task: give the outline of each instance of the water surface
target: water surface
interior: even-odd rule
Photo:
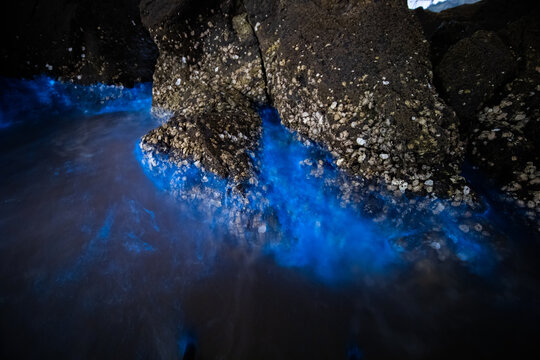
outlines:
[[[189,166],[184,169],[172,168],[160,159],[150,159],[137,148],[140,137],[160,122],[150,115],[150,84],[131,90],[103,86],[75,88],[44,78],[28,82],[2,81],[0,148],[0,357],[8,359],[180,359],[196,352],[199,359],[323,359],[446,358],[500,355],[503,350],[516,354],[534,349],[539,328],[538,237],[490,203],[477,210],[457,208],[444,201],[427,202],[396,199],[378,191],[360,192],[361,199],[349,204],[343,194],[344,175],[332,166],[329,155],[282,129],[271,110],[262,113],[265,123],[261,152],[255,156],[261,164],[259,182],[247,191],[248,204],[231,195],[226,183]]]

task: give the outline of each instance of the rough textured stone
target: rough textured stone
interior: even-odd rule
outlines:
[[[539,9],[536,14],[532,14],[527,13],[519,19],[511,22],[503,29],[498,33],[501,37],[512,50],[519,55],[519,63],[524,72],[540,72],[540,20],[538,15],[540,14],[540,5],[538,5]]]
[[[262,48],[270,93],[275,107],[279,110],[283,123],[306,137],[322,144],[334,153],[338,165],[354,174],[376,180],[384,180],[388,187],[406,189],[419,192],[432,191],[449,196],[461,183],[459,169],[463,148],[458,139],[457,124],[454,114],[439,98],[433,86],[428,47],[417,23],[403,1],[263,1],[246,0],[245,4]]]
[[[232,176],[236,181],[245,180],[252,175],[248,170],[252,168],[251,157],[246,155],[258,141],[261,131],[254,128],[261,126],[255,107],[267,103],[266,87],[258,43],[244,9],[239,5],[229,1],[204,1],[145,1],[140,5],[143,18],[159,48],[160,54],[154,75],[153,104],[156,109],[165,110],[178,115],[167,126],[188,126],[196,133],[207,134],[206,125],[217,126],[220,132],[227,130],[230,134],[225,141],[214,142],[217,137],[204,135],[188,141],[192,148],[190,152],[207,168],[225,176]],[[143,141],[159,145],[160,149],[170,148],[171,152],[186,154],[185,149],[179,149],[180,142],[165,143],[163,139],[156,139],[156,135],[168,131],[160,129],[145,136]],[[237,136],[239,131],[250,138],[233,144],[232,159],[227,155],[232,136]],[[215,147],[217,143],[222,147],[223,155],[219,156],[208,150]]]
[[[237,181],[247,178],[252,174],[251,161],[254,157],[259,145],[261,122],[260,118],[255,114],[244,121],[238,121],[238,118],[245,117],[245,113],[224,112],[220,113],[204,113],[187,117],[180,115],[173,116],[165,125],[151,131],[142,139],[142,150],[149,151],[165,154],[173,162],[180,165],[188,160],[222,177]]]
[[[460,40],[447,51],[435,71],[440,83],[440,88],[444,97],[463,121],[474,118],[482,105],[491,99],[499,88],[514,78],[517,68],[516,59],[504,43],[495,33],[482,30],[475,33],[470,37]]]
[[[132,85],[137,82],[151,81],[155,62],[157,57],[157,49],[148,32],[141,24],[137,0],[74,0],[44,1],[23,0],[6,2],[2,7],[0,23],[2,27],[1,35],[3,44],[0,50],[0,75],[12,77],[31,77],[36,75],[45,74],[65,80],[72,80],[86,84],[100,82],[115,84]]]
[[[529,73],[515,80],[506,86],[504,90],[504,97],[498,105],[484,108],[478,115],[478,127],[474,129],[471,141],[471,152],[473,162],[480,167],[520,206],[528,209],[532,218],[540,213],[540,163],[539,159],[540,147],[540,73]]]
[[[414,13],[421,23],[426,39],[430,42],[433,66],[436,67],[448,49],[459,41],[472,36],[478,30],[495,31],[507,44],[506,37],[501,31],[509,24],[519,21],[525,17],[531,18],[525,22],[530,30],[530,24],[534,24],[540,10],[540,3],[536,0],[483,0],[477,3],[453,8],[439,13],[435,13],[418,8]]]
[[[222,2],[164,1],[142,1],[141,8],[144,23],[148,26],[154,40],[158,46],[160,54],[154,75],[154,106],[186,115],[215,111],[220,112],[238,108],[245,97],[256,104],[266,103],[264,75],[260,59],[258,44],[246,14],[232,2]],[[171,8],[166,14],[155,14],[151,9]]]
[[[417,10],[415,14],[420,19],[425,33],[430,42],[432,58],[438,77],[437,84],[444,99],[453,106],[460,116],[462,137],[468,141],[468,156],[471,162],[499,186],[508,197],[526,210],[529,216],[538,218],[539,203],[538,172],[539,110],[540,58],[540,5],[539,1],[519,0],[510,2],[502,0],[485,0],[477,4],[453,9],[437,14]]]

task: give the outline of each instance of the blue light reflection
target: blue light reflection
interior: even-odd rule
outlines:
[[[15,124],[42,119],[44,115],[51,116],[72,112],[90,115],[95,115],[123,111],[147,111],[151,105],[151,83],[138,84],[132,88],[128,88],[121,86],[98,84],[87,86],[79,85],[69,82],[58,81],[45,76],[41,76],[31,80],[0,78],[0,129],[9,127]]]
[[[361,183],[350,178],[334,166],[331,156],[317,145],[304,140],[281,125],[276,110],[262,108],[263,134],[260,152],[256,160],[260,165],[255,183],[242,193],[235,191],[233,185],[196,167],[189,161],[178,167],[170,164],[162,155],[144,152],[137,146],[136,153],[147,174],[158,188],[168,191],[192,205],[193,213],[211,227],[228,226],[235,235],[244,238],[249,245],[274,258],[281,266],[300,269],[323,281],[332,283],[352,280],[364,274],[378,274],[427,258],[436,261],[455,261],[468,267],[470,271],[480,275],[488,275],[495,264],[492,247],[486,231],[490,226],[484,212],[475,212],[468,208],[452,206],[451,202],[435,199],[409,199],[404,196],[400,198],[381,189],[368,190],[367,186],[359,185],[350,189],[349,184]],[[354,202],[349,200],[351,191]]]

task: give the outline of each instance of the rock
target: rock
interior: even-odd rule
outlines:
[[[415,11],[430,42],[432,59],[436,70],[436,83],[442,96],[458,112],[462,125],[462,138],[468,140],[468,159],[491,179],[516,205],[528,208],[529,214],[538,213],[540,196],[538,185],[538,171],[539,136],[540,72],[536,71],[540,64],[540,38],[537,33],[540,28],[540,5],[539,1],[519,0],[510,2],[503,0],[485,0],[476,4],[453,9],[436,14],[419,10]]]
[[[182,115],[177,115],[173,117],[164,125],[150,132],[142,138],[141,145],[142,150],[165,155],[172,162],[180,166],[184,160],[189,160],[196,164],[200,164],[206,170],[235,182],[240,182],[252,175],[253,171],[251,160],[258,148],[258,139],[260,138],[261,120],[254,112],[250,118],[243,112],[235,113],[231,111],[219,113],[203,113],[186,117]]]
[[[414,15],[398,0],[384,2],[323,0],[315,1],[214,1],[146,0],[141,5],[142,18],[159,48],[160,54],[154,78],[154,107],[174,113],[171,122],[152,132],[142,140],[148,149],[171,154],[173,162],[188,157],[212,172],[242,182],[256,174],[255,152],[259,142],[260,122],[254,108],[269,103],[278,108],[284,125],[328,149],[334,156],[337,165],[353,175],[383,183],[393,191],[410,191],[454,198],[456,206],[462,201],[470,201],[474,194],[459,175],[464,149],[458,133],[458,120],[452,110],[439,97],[432,81],[429,49]],[[522,63],[514,60],[515,47],[526,48],[534,39],[523,42],[517,35],[521,29],[532,29],[510,10],[505,19],[512,19],[513,25],[506,34],[492,26],[508,26],[501,18],[483,19],[501,4],[499,0],[492,1],[443,12],[430,20],[433,25],[442,19],[447,22],[444,45],[439,47],[442,60],[436,67],[443,82],[460,84],[444,93],[446,100],[453,104],[463,120],[469,118],[475,123],[478,108],[500,97],[498,90],[518,72]],[[248,137],[239,143],[225,137],[224,130],[226,126]],[[218,156],[220,149],[229,154],[249,154],[233,160]],[[462,67],[478,76],[471,77],[451,72]],[[500,133],[490,128],[486,140],[494,141]],[[467,96],[466,107],[449,96]],[[535,51],[530,48],[527,63],[534,64]],[[499,113],[493,121],[505,121]],[[496,65],[486,64],[493,59],[498,60]],[[462,133],[462,139],[469,139],[469,133]]]
[[[519,203],[529,203],[531,209],[540,215],[540,91],[540,73],[529,72],[507,85],[504,89],[501,101],[496,106],[484,108],[478,115],[478,126],[474,129],[471,141],[471,156],[472,162],[497,183],[500,188],[512,199]]]
[[[3,45],[0,50],[0,76],[15,77],[31,77],[42,74],[86,84],[101,82],[111,84],[133,85],[134,83],[151,81],[157,54],[157,49],[148,32],[141,24],[137,0],[127,0],[109,1],[105,0],[47,1],[22,0],[9,1],[2,5],[1,33]]]
[[[534,72],[538,72],[538,68],[540,65],[540,38],[539,34],[540,28],[540,21],[538,16],[539,10],[531,15],[528,11],[524,16],[510,23],[498,33],[501,37],[515,53],[519,55],[519,62],[521,66],[525,71]]]
[[[459,169],[464,149],[458,138],[457,122],[453,113],[439,98],[433,86],[428,46],[423,38],[420,27],[403,1],[282,1],[272,0],[266,1],[244,0],[252,24],[260,24],[256,33],[262,50],[270,95],[281,116],[283,124],[310,139],[322,144],[341,159],[341,166],[353,174],[378,181],[387,177],[391,181],[413,183],[414,179],[436,178],[436,192],[447,196],[454,185],[450,179],[460,184]],[[362,152],[357,138],[366,139]]]
[[[234,110],[247,99],[256,106],[267,103],[265,82],[258,44],[245,12],[231,1],[205,1],[144,0],[141,4],[141,11],[143,22],[148,28],[159,49],[159,56],[154,75],[153,106],[188,116],[208,112],[224,112]],[[252,108],[243,111],[253,112]]]
[[[469,121],[475,117],[478,110],[493,97],[498,89],[512,79],[517,71],[517,63],[513,55],[496,33],[482,30],[475,32],[471,37],[460,40],[448,50],[435,70],[443,96],[454,109],[462,121]]]
[[[172,112],[176,116],[165,126],[172,128],[188,124],[192,132],[206,135],[184,140],[177,138],[178,142],[188,147],[181,153],[199,158],[203,166],[220,175],[240,181],[249,178],[253,163],[247,155],[259,141],[261,123],[256,111],[257,107],[267,103],[265,76],[257,40],[243,7],[231,1],[172,1],[168,0],[150,1],[141,2],[141,15],[159,49],[159,56],[154,75],[153,94],[153,108]],[[229,136],[223,141],[216,135],[226,130],[235,137],[239,131],[249,138],[233,143]],[[169,151],[176,157],[179,148],[172,143],[160,142],[158,148],[163,152]],[[155,135],[169,130],[159,129],[144,137],[143,142],[155,141]],[[213,130],[207,136],[208,128]],[[224,155],[219,155],[220,147]]]
[[[506,35],[501,31],[509,24],[518,22],[525,17],[530,17],[532,21],[525,21],[529,24],[534,24],[540,7],[540,3],[535,0],[516,0],[512,1],[502,0],[483,0],[474,4],[462,6],[444,11],[439,14],[419,8],[414,11],[421,24],[426,38],[430,42],[432,64],[436,67],[448,49],[459,41],[472,36],[476,31],[483,30],[495,32],[502,38],[506,45],[510,46]],[[520,32],[515,32],[516,40],[521,37]],[[534,30],[530,33],[534,38]]]

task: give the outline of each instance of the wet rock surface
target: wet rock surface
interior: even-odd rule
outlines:
[[[151,81],[157,54],[157,49],[148,32],[142,25],[139,13],[138,0],[124,0],[112,1],[108,0],[46,1],[38,1],[22,0],[3,4],[0,24],[3,44],[0,50],[0,75],[10,77],[31,77],[44,74],[66,80],[71,80],[85,84],[100,82],[110,84],[118,84],[131,86],[136,83]]]
[[[475,117],[482,105],[493,97],[498,89],[514,77],[518,67],[516,60],[510,50],[494,32],[481,30],[476,32],[470,37],[461,40],[451,47],[446,53],[437,67],[436,72],[440,82],[441,91],[444,97],[456,112],[462,121],[466,121]]]
[[[473,131],[471,142],[471,152],[473,161],[492,177],[508,196],[508,200],[515,201],[519,207],[526,209],[527,216],[533,219],[540,213],[540,171],[539,167],[540,139],[540,74],[531,74],[530,77],[519,77],[505,87],[504,92],[505,96],[500,103],[492,107],[486,107],[478,115],[478,125]]]
[[[244,2],[261,44],[271,97],[286,126],[323,145],[333,153],[339,166],[353,174],[377,181],[383,180],[390,189],[424,193],[434,192],[448,196],[461,188],[461,179],[458,174],[463,149],[458,138],[456,118],[453,113],[439,98],[433,87],[427,45],[415,20],[403,2],[348,2],[326,1],[319,2],[269,1],[262,6],[253,0]]]
[[[539,69],[537,4],[524,0],[512,6],[501,0],[488,0],[435,14],[420,10],[410,12],[403,1],[240,1],[144,0],[139,4],[136,0],[87,2],[80,1],[47,6],[40,2],[12,4],[18,17],[15,25],[4,21],[6,44],[2,51],[3,71],[7,76],[30,76],[44,71],[62,79],[83,82],[103,82],[128,85],[150,79],[158,49],[159,55],[153,77],[153,103],[155,111],[172,115],[170,121],[142,138],[142,146],[146,151],[169,155],[174,163],[197,162],[202,168],[235,182],[245,182],[256,177],[261,125],[256,109],[270,104],[279,110],[283,124],[306,140],[330,150],[336,165],[363,184],[384,185],[390,192],[432,194],[470,203],[472,194],[459,173],[467,146],[474,165],[491,172],[499,158],[518,158],[492,175],[505,190],[513,180],[501,174],[531,172],[537,159],[524,155],[537,150],[532,137],[536,132],[535,92]],[[490,143],[492,128],[504,128],[509,118],[517,118],[511,139],[528,138],[526,142],[509,140],[507,144]],[[535,190],[523,189],[510,195],[527,204],[535,199]],[[46,29],[46,22],[61,12],[65,13],[56,25]],[[495,112],[507,108],[507,120]],[[500,153],[509,143],[512,147],[511,153]],[[34,34],[24,30],[31,25],[36,29]]]
[[[461,122],[461,134],[468,144],[468,156],[472,164],[486,174],[501,189],[506,193],[508,199],[524,209],[528,217],[535,219],[539,213],[538,158],[540,59],[539,51],[540,47],[540,3],[526,0],[511,2],[496,0],[487,0],[476,4],[450,10],[435,14],[417,10],[416,15],[420,20],[431,47],[431,58],[435,68],[436,82],[442,97],[456,110]]]
[[[185,153],[186,149],[178,148],[179,144],[190,144],[190,153],[209,169],[237,181],[245,180],[251,176],[252,161],[246,154],[254,150],[254,145],[258,143],[261,123],[256,111],[257,106],[267,103],[266,87],[258,43],[243,7],[231,1],[165,1],[143,1],[140,8],[143,20],[159,48],[160,54],[154,75],[153,102],[155,109],[179,115],[163,128],[147,135],[143,141],[158,145],[164,152],[168,147],[172,153]],[[155,135],[169,132],[168,128],[173,128],[179,124],[186,125],[201,136],[180,142],[166,143]],[[206,137],[208,128],[216,133]],[[226,137],[218,139],[218,133]],[[212,148],[216,151],[206,151]]]
[[[258,115],[254,113],[250,116],[243,112],[204,113],[187,117],[180,115],[173,116],[168,122],[144,136],[141,145],[142,151],[161,153],[178,166],[187,166],[189,161],[194,163],[196,167],[202,167],[206,170],[225,178],[238,182],[247,179],[253,174],[252,161],[258,148],[260,135],[261,121]]]

